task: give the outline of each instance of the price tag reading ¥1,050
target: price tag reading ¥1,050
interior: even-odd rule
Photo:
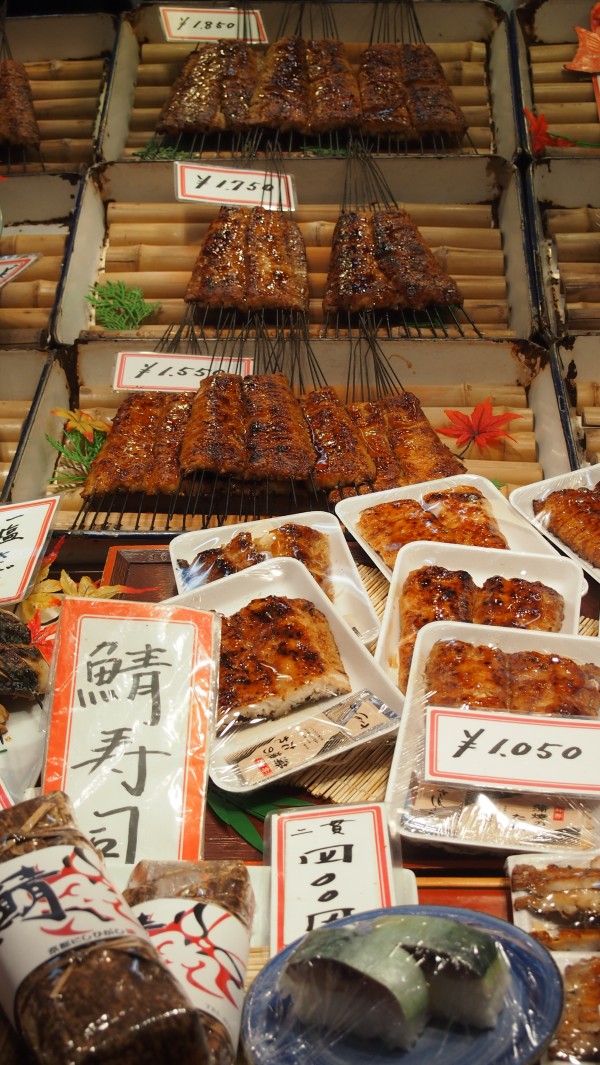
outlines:
[[[196,164],[176,161],[174,165],[176,199],[181,201],[248,206],[261,206],[266,209],[291,211],[295,210],[296,202],[294,183],[292,177],[285,174],[245,169]]]
[[[58,496],[44,498],[0,507],[0,603],[8,603],[19,602],[25,595],[50,531],[52,521],[60,500]]]
[[[41,256],[37,253],[20,255],[10,255],[0,256],[0,287],[13,280],[25,270]]]
[[[190,355],[167,353],[126,351],[118,353],[112,389],[119,390],[167,391],[171,392],[196,391],[202,380],[218,370],[243,376],[253,373],[254,360],[248,357],[225,360],[206,355]]]
[[[425,780],[493,790],[541,792],[593,797],[600,795],[600,778],[598,774],[600,759],[600,719],[567,718],[433,707],[427,709],[425,747]]]
[[[166,39],[170,41],[206,41],[222,39],[241,39],[254,44],[268,42],[260,10],[255,9],[187,7],[167,6],[158,8]]]

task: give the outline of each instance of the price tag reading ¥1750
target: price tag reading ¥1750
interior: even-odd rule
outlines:
[[[206,41],[222,39],[243,39],[250,43],[267,43],[267,37],[260,11],[255,9],[191,7],[181,7],[170,6],[158,8],[166,39],[170,41]]]
[[[243,376],[253,372],[254,359],[250,358],[232,358],[230,362],[207,355],[194,355],[167,353],[126,351],[118,353],[112,389],[119,390],[167,391],[171,392],[196,391],[203,379],[219,370]]]
[[[245,169],[196,164],[176,161],[174,165],[175,183],[175,193],[177,200],[194,202],[248,206],[261,206],[267,209],[293,211],[296,206],[295,188],[292,177],[286,174]]]
[[[54,496],[0,507],[0,603],[19,602],[25,595],[50,531],[52,521],[60,500],[58,496]]]
[[[426,721],[425,780],[497,790],[555,793],[594,797],[600,794],[598,767],[600,760],[600,719],[564,718],[536,715],[525,715],[488,711],[466,711],[449,708],[428,707]]]
[[[37,253],[20,255],[10,255],[0,256],[0,287],[13,280],[41,256]]]

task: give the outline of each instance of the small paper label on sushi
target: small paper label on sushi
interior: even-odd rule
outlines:
[[[294,211],[297,203],[293,177],[281,172],[197,164],[174,161],[175,198],[181,202],[191,201],[219,205],[236,205],[252,207],[262,207],[267,210]]]
[[[395,904],[393,874],[385,809],[382,803],[358,805],[313,808],[309,811],[289,811],[273,815],[271,822],[271,952],[276,953],[298,938],[337,919]]]
[[[202,380],[214,372],[214,356],[149,352],[126,351],[118,352],[112,388],[116,390],[164,391],[169,392],[196,391]],[[243,376],[253,373],[254,363],[253,357],[231,358],[230,366],[226,360],[220,368],[232,374]]]
[[[268,39],[265,30],[261,13],[259,9],[221,8],[160,6],[159,12],[166,40],[171,41],[207,41],[223,39],[240,39],[250,43],[266,43]]]
[[[425,780],[490,789],[553,793],[566,793],[579,796],[597,796],[600,792],[598,765],[600,758],[600,721],[580,718],[564,718],[448,708],[429,707],[427,713],[425,755]]]
[[[40,257],[40,253],[32,253],[23,255],[12,255],[0,256],[0,289],[8,282],[13,280],[25,270]]]
[[[0,603],[18,602],[25,596],[50,532],[53,519],[61,498],[53,496],[0,507]]]

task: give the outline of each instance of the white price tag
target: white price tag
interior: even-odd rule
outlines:
[[[291,942],[315,928],[323,927],[335,919],[391,905],[395,902],[392,866],[384,804],[369,804],[317,808],[273,815],[271,826],[271,951],[275,954]]]
[[[43,791],[63,790],[71,795],[79,822],[107,862],[130,866],[148,854],[158,859],[198,859],[201,850],[208,769],[209,714],[214,696],[216,666],[213,655],[215,616],[209,613],[171,605],[66,598],[61,612]]]
[[[266,209],[293,211],[297,207],[293,178],[289,175],[258,170],[195,164],[176,160],[174,166],[176,199],[182,201],[249,206],[261,206]]]
[[[225,360],[206,355],[184,355],[168,353],[126,351],[118,353],[112,389],[119,390],[167,391],[171,392],[196,391],[202,379],[219,370],[242,376],[253,373],[254,360],[248,357],[231,359],[230,364]]]
[[[13,280],[25,270],[34,262],[40,258],[40,254],[36,253],[21,255],[10,255],[0,256],[0,287]]]
[[[18,602],[25,596],[36,566],[45,546],[53,518],[60,501],[59,495],[17,504],[12,504],[0,507],[0,603]]]
[[[165,38],[169,41],[181,42],[186,41],[208,41],[222,39],[243,39],[250,43],[267,43],[267,38],[260,10],[255,9],[191,7],[179,7],[169,6],[159,8]]]
[[[425,780],[493,790],[523,791],[593,796],[600,794],[600,720],[596,719],[525,715],[488,711],[466,711],[450,708],[428,707],[426,721]]]

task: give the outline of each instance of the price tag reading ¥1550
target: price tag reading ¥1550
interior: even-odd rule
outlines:
[[[54,496],[0,507],[0,603],[19,602],[25,595],[50,531],[52,521],[60,500],[58,496]]]
[[[260,11],[255,9],[191,7],[181,7],[170,6],[158,8],[166,39],[170,41],[206,41],[222,39],[243,39],[250,43],[267,43],[267,38]]]
[[[194,355],[167,353],[126,351],[118,353],[112,389],[119,390],[167,391],[171,392],[196,391],[203,379],[219,370],[243,376],[253,373],[254,360],[250,358],[232,358],[230,362],[207,355]]]
[[[497,790],[555,793],[594,797],[600,794],[598,767],[600,760],[600,719],[566,718],[487,711],[466,711],[449,708],[429,707],[427,711],[425,754],[425,780]]]
[[[289,175],[278,173],[236,168],[194,164],[176,161],[174,165],[176,199],[182,201],[249,206],[261,206],[267,209],[293,211],[297,205],[293,180]]]

